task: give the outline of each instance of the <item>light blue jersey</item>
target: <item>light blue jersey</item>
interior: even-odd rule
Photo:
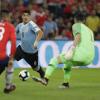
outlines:
[[[33,45],[36,39],[38,32],[40,29],[33,21],[28,22],[27,24],[21,23],[17,25],[16,29],[16,33],[21,35],[21,46],[23,51],[27,53],[33,53],[37,52],[37,49],[35,49],[34,50]]]

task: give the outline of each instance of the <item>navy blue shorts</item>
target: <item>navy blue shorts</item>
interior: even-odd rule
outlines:
[[[22,59],[23,59],[34,69],[38,67],[38,50],[36,53],[32,53],[32,54],[24,52],[21,47],[20,44],[17,48],[14,59],[18,61]]]
[[[8,66],[9,57],[4,58],[6,59],[0,60],[0,74],[6,69],[4,68]]]

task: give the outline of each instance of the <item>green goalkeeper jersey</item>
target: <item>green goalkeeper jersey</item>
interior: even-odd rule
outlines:
[[[90,61],[92,61],[94,57],[94,36],[92,30],[90,29],[85,25],[81,23],[75,23],[72,27],[74,38],[77,34],[81,34],[81,38],[80,42],[77,46],[75,52],[76,52],[74,56],[76,57],[73,57],[77,60],[80,60],[78,59],[83,60],[87,60],[89,58]]]

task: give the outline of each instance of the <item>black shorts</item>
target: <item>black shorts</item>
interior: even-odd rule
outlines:
[[[9,57],[4,58],[6,59],[0,60],[0,74],[6,69],[4,68],[8,66]]]
[[[14,59],[18,61],[22,59],[24,59],[34,70],[34,68],[38,67],[38,51],[35,53],[27,53],[23,51],[20,45],[17,47],[17,48]]]

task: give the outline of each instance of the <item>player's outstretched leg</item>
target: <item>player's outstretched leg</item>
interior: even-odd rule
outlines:
[[[50,77],[56,68],[56,67],[58,63],[57,58],[52,58],[49,65],[48,66],[46,70],[44,78],[39,78],[33,77],[32,79],[37,82],[39,82],[44,85],[46,86],[48,83]]]

